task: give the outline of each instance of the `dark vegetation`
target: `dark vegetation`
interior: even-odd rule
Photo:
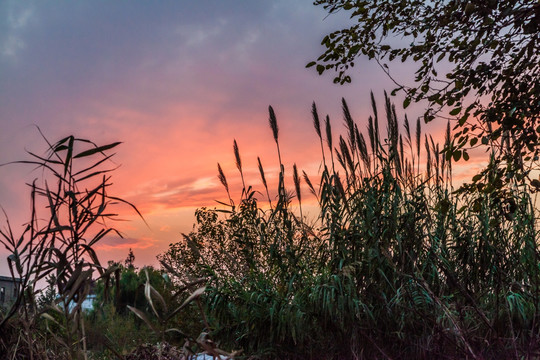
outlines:
[[[312,110],[315,131],[321,146],[321,171],[311,177],[281,163],[277,118],[270,107],[270,121],[280,166],[277,189],[269,189],[263,166],[259,167],[263,187],[260,193],[247,184],[235,202],[221,165],[217,173],[229,196],[222,209],[198,209],[196,228],[159,257],[163,269],[135,268],[131,252],[124,264],[101,265],[91,247],[112,229],[104,221],[113,217],[110,207],[121,200],[107,194],[109,170],[98,170],[112,155],[106,155],[114,145],[99,146],[71,137],[50,145],[50,154],[35,161],[43,168],[46,181],[31,183],[32,218],[22,235],[14,234],[8,225],[2,232],[2,242],[12,253],[8,259],[13,276],[24,279],[17,303],[2,315],[1,351],[15,359],[148,358],[182,358],[199,351],[225,354],[211,338],[222,348],[242,350],[245,357],[302,359],[367,358],[532,358],[540,356],[538,214],[529,184],[513,179],[497,187],[501,173],[493,166],[488,182],[478,185],[474,193],[454,191],[451,183],[453,163],[440,150],[453,140],[448,127],[445,144],[438,145],[421,131],[420,121],[411,125],[405,117],[401,135],[396,110],[385,97],[383,124],[374,100],[366,134],[360,131],[343,100],[346,135],[333,135],[329,116],[322,121],[314,104]],[[315,198],[320,212],[316,220],[302,216],[302,203]],[[97,294],[94,311],[82,312],[82,300],[92,291]],[[243,179],[243,166],[236,141],[233,149],[239,174]],[[37,281],[46,279],[49,286],[41,291]],[[89,148],[77,151],[78,142]]]
[[[533,0],[489,0],[485,1],[447,0],[422,1],[416,0],[390,1],[386,0],[316,0],[314,4],[322,7],[330,14],[345,12],[350,16],[351,26],[328,34],[322,41],[325,51],[317,60],[307,64],[315,67],[319,74],[333,69],[337,74],[333,82],[344,84],[351,81],[350,74],[358,58],[363,57],[376,61],[397,86],[393,93],[403,92],[405,109],[412,101],[426,103],[425,122],[448,116],[455,121],[455,139],[443,150],[450,156],[468,158],[467,148],[478,146],[496,148],[499,153],[495,160],[505,173],[526,177],[530,162],[538,161],[540,129],[540,4]],[[404,83],[390,74],[392,62],[415,62],[414,83]]]
[[[218,163],[218,175],[228,197],[218,209],[199,208],[194,229],[160,256],[161,269],[135,268],[131,252],[124,264],[101,264],[93,248],[104,236],[120,235],[112,226],[115,205],[133,205],[109,194],[112,151],[119,143],[102,146],[71,136],[49,145],[47,154],[19,162],[39,167],[43,178],[30,183],[31,215],[22,233],[15,233],[8,221],[0,231],[0,241],[10,254],[7,260],[12,277],[22,279],[15,304],[0,311],[0,357],[12,359],[184,359],[198,352],[247,359],[531,359],[540,357],[540,275],[538,190],[539,82],[538,42],[540,7],[535,1],[371,1],[319,0],[328,12],[350,11],[355,25],[328,35],[322,43],[328,49],[315,63],[318,73],[337,69],[336,83],[350,82],[349,72],[357,56],[364,55],[379,62],[412,59],[419,64],[414,86],[399,86],[394,92],[405,91],[405,104],[425,100],[429,104],[425,122],[450,114],[444,143],[439,144],[422,132],[420,119],[412,123],[405,117],[401,120],[387,95],[380,110],[372,96],[373,113],[365,130],[354,121],[343,99],[344,135],[333,133],[330,117],[320,117],[314,103],[312,109],[313,122],[321,153],[320,172],[310,175],[282,163],[277,118],[270,106],[269,119],[280,168],[274,190],[258,158],[262,187],[247,183],[237,141],[232,146],[243,188],[240,194],[231,194],[225,172]],[[483,147],[488,155],[487,166],[469,182],[454,188],[451,174],[462,159],[468,160],[470,148]],[[384,42],[398,35],[413,40],[410,46],[398,48]],[[442,61],[454,68],[442,80],[438,77],[436,63]],[[92,312],[84,312],[81,304],[92,293],[97,295]],[[313,217],[304,216],[305,208],[315,204],[319,212]],[[239,350],[229,354],[220,348]]]
[[[0,357],[11,359],[84,359],[97,356],[121,358],[139,344],[147,341],[163,343],[155,349],[158,356],[169,346],[164,343],[166,332],[177,333],[186,343],[183,353],[189,355],[198,347],[215,354],[215,346],[204,338],[194,338],[166,325],[174,320],[194,302],[200,303],[199,296],[203,293],[202,280],[196,280],[175,288],[161,272],[148,267],[138,271],[133,267],[131,253],[124,266],[113,263],[103,266],[94,251],[95,245],[106,236],[121,234],[107,224],[116,218],[113,208],[121,203],[139,211],[131,204],[109,194],[112,151],[119,143],[99,146],[87,140],[69,136],[53,144],[48,143],[48,152],[43,156],[31,153],[31,160],[16,162],[37,166],[43,177],[30,183],[31,215],[21,234],[15,233],[8,220],[0,232],[0,242],[10,253],[7,260],[11,276],[20,280],[16,301],[0,311]],[[82,310],[83,302],[93,290],[97,293],[94,311],[89,314]],[[146,313],[153,313],[157,319],[149,317]],[[188,314],[182,321],[194,317]]]
[[[97,169],[111,157],[104,154],[115,145],[99,146],[70,137],[51,145],[49,156],[32,160],[54,176],[46,181],[31,183],[32,219],[21,236],[2,229],[2,242],[12,253],[8,260],[14,276],[24,279],[18,300],[2,317],[2,350],[17,359],[128,357],[130,352],[160,354],[163,349],[182,357],[197,351],[222,352],[206,336],[220,340],[221,346],[264,358],[531,358],[539,355],[539,293],[538,214],[529,184],[513,179],[498,187],[500,174],[494,166],[489,179],[473,193],[454,191],[451,183],[453,162],[439,150],[453,140],[448,127],[445,144],[439,145],[422,133],[419,121],[413,126],[404,118],[404,135],[400,134],[396,110],[386,97],[384,133],[374,99],[366,136],[359,130],[343,100],[346,136],[334,136],[328,116],[321,122],[314,104],[312,110],[315,131],[321,144],[321,172],[312,180],[294,165],[288,174],[280,160],[278,124],[274,112],[270,107],[270,122],[281,168],[276,191],[269,190],[264,168],[259,168],[264,191],[258,192],[246,184],[236,203],[230,194],[226,208],[198,210],[196,229],[160,256],[162,270],[134,268],[131,252],[124,264],[101,265],[91,246],[112,230],[103,221],[113,216],[108,207],[121,200],[107,194],[110,171]],[[309,199],[308,190],[316,197],[320,216],[311,220],[302,217],[302,200]],[[84,314],[80,305],[92,288],[97,295],[95,310]],[[242,159],[235,141],[234,152],[239,173],[243,179]],[[229,195],[227,178],[219,165],[219,177]],[[46,279],[50,286],[40,291],[37,282]],[[74,151],[78,142],[90,145],[89,149]],[[77,159],[85,162],[80,168],[74,164]],[[49,216],[38,214],[43,208]]]
[[[201,209],[197,213],[197,228],[162,256],[160,260],[182,273],[209,278],[204,302],[215,337],[232,347],[268,358],[526,358],[539,356],[538,310],[539,302],[538,214],[528,185],[514,179],[502,188],[496,186],[501,175],[494,167],[487,182],[477,187],[474,193],[454,191],[451,184],[453,161],[440,152],[453,139],[448,128],[445,144],[438,145],[422,133],[419,121],[414,127],[404,119],[405,134],[400,135],[395,108],[386,97],[384,113],[387,136],[383,137],[375,102],[365,137],[350,116],[347,104],[343,102],[347,136],[333,136],[328,116],[322,123],[314,105],[312,110],[315,129],[320,141],[322,162],[320,177],[310,179],[307,174],[299,174],[295,165],[287,175],[282,163],[276,201],[260,201],[267,193],[264,169],[259,167],[265,190],[259,193],[247,185],[236,203],[230,197],[228,210]],[[314,225],[301,217],[302,203],[307,197],[307,189],[317,198],[320,213]],[[270,124],[279,150],[278,129],[274,113],[270,108]],[[236,163],[241,177],[243,172],[240,155],[235,144]],[[227,180],[219,166],[220,181],[228,188]],[[290,190],[285,186],[286,178],[292,179]]]

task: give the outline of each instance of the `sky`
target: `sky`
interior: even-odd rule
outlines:
[[[352,84],[341,86],[332,83],[332,74],[320,75],[304,66],[325,51],[320,44],[324,35],[351,24],[344,14],[330,16],[307,0],[243,1],[195,1],[189,0],[152,2],[134,1],[31,1],[5,0],[0,3],[0,164],[27,158],[26,151],[44,154],[47,147],[36,126],[52,141],[71,135],[91,140],[101,145],[121,141],[114,158],[114,165],[121,165],[112,176],[114,194],[135,204],[146,218],[147,226],[127,207],[117,210],[125,221],[113,224],[124,233],[124,238],[107,238],[96,247],[102,260],[124,260],[132,247],[137,265],[156,264],[156,256],[192,228],[195,208],[217,206],[216,200],[226,200],[226,194],[217,177],[217,162],[221,164],[237,199],[241,191],[240,180],[234,163],[233,140],[238,142],[245,170],[257,188],[257,159],[259,155],[269,178],[277,176],[278,166],[274,140],[268,125],[268,105],[275,109],[280,131],[280,144],[286,167],[291,169],[294,163],[311,175],[316,175],[320,160],[318,139],[312,125],[310,109],[314,100],[322,116],[329,114],[336,127],[342,124],[341,98],[345,98],[360,129],[365,129],[370,111],[370,90],[382,106],[384,90],[391,91],[394,86],[374,62],[362,59],[356,62]],[[41,175],[30,167],[11,165],[0,167],[0,202],[16,232],[20,232],[30,212],[27,182]],[[398,79],[410,79],[412,67],[406,64],[391,69]],[[5,273],[5,251],[0,248],[0,275]],[[436,123],[427,129],[438,135],[446,124]],[[410,118],[416,118],[421,111],[413,106],[407,109]],[[0,215],[0,226],[4,227],[5,218]],[[405,112],[398,105],[398,114]]]

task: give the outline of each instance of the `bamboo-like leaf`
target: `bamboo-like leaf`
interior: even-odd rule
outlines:
[[[78,183],[88,179],[100,175],[109,173],[119,168],[119,166],[116,167],[111,169],[102,170],[93,172],[75,180],[76,183]]]
[[[103,156],[101,159],[90,166],[83,169],[73,174],[73,177],[76,177],[83,173],[87,172],[99,166],[105,162],[111,159],[114,155],[115,154],[108,154],[110,155]],[[115,169],[117,168],[116,166]]]
[[[160,318],[160,316],[154,304],[152,297],[153,294],[158,292],[151,286],[149,279],[149,275],[147,269],[145,268],[146,277],[147,279],[145,283],[144,290],[145,297],[151,308],[158,319]]]
[[[72,162],[72,158],[74,143],[74,137],[69,135],[68,139],[67,152],[66,156],[64,160],[64,178],[65,178],[68,172],[70,166]]]
[[[192,302],[194,300],[198,298],[203,295],[206,290],[206,286],[203,286],[194,291],[183,303],[182,306],[185,306]]]
[[[143,312],[129,305],[125,306],[142,320],[146,323],[148,327],[156,333],[159,333],[159,331]]]
[[[53,331],[52,330],[49,326],[48,321],[51,321],[61,328],[63,328],[62,324],[58,323],[52,316],[44,312],[41,316],[46,319],[46,328],[47,330],[52,336],[55,340],[57,342],[66,348],[68,348],[69,347],[65,341],[57,335],[57,333]]]
[[[73,157],[74,159],[78,158],[87,157],[93,155],[97,153],[103,153],[103,152],[111,149],[121,144],[121,142],[115,142],[110,144],[93,148],[85,151],[83,151]]]
[[[42,313],[41,316],[42,317],[58,325],[58,326],[62,326],[61,325],[54,317],[47,313]]]
[[[91,279],[92,271],[93,270],[89,269],[81,273],[74,283],[71,287],[69,294],[67,295],[66,302],[69,304],[73,299],[75,295],[79,292],[86,281]],[[69,286],[65,288],[69,289]]]
[[[97,267],[100,271],[101,269],[101,265],[97,255],[95,251],[92,247],[92,246],[85,244],[80,244],[80,245],[83,249],[83,253],[87,253],[90,258],[92,261],[92,265],[98,266]]]
[[[117,201],[121,203],[125,204],[132,208],[137,214],[142,221],[144,222],[147,227],[150,227],[141,213],[135,205],[130,202],[120,198],[113,196],[111,196],[107,195],[107,198],[111,200]],[[102,216],[104,217],[108,215],[104,214],[100,216]]]
[[[188,305],[193,301],[199,297],[203,295],[206,290],[206,286],[203,286],[194,291],[182,304],[171,313],[168,315],[167,319],[169,319],[173,317],[180,311]]]
[[[80,264],[76,264],[75,268],[69,279],[67,281],[62,290],[62,293],[68,290],[76,283],[80,276],[83,271],[83,268],[82,263],[78,263]]]
[[[184,333],[184,332],[177,328],[170,328],[166,330],[165,331],[165,332],[169,332],[173,333],[171,332],[177,333],[184,337],[184,338],[188,338],[189,336]]]
[[[182,276],[179,272],[167,263],[165,261],[161,260],[160,259],[160,263],[167,271],[167,272],[172,274],[178,277],[179,278],[183,277]]]
[[[70,226],[57,226],[59,227],[54,227],[48,228],[44,230],[37,233],[38,235],[42,235],[51,234],[56,232],[71,231],[73,228]]]

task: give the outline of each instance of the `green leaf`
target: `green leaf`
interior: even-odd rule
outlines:
[[[181,310],[191,303],[194,300],[203,295],[206,290],[206,286],[203,286],[194,291],[182,304],[171,313],[168,316],[168,318],[172,318],[174,316]]]
[[[470,146],[474,146],[478,141],[478,138],[472,138],[470,141]]]
[[[47,313],[42,313],[41,316],[42,317],[50,321],[51,321],[59,326],[61,326],[60,324],[54,317]]]
[[[445,57],[445,53],[444,52],[440,54],[436,61],[439,62]]]
[[[73,151],[74,141],[75,140],[73,136],[69,136],[71,137],[68,137],[68,143],[67,152],[64,162],[65,160],[64,167],[64,177],[65,177],[68,171],[68,169],[70,165],[71,164]]]
[[[456,108],[454,108],[451,112],[450,110],[450,115],[454,116],[459,114],[460,113],[462,108],[460,107]]]
[[[320,76],[323,72],[324,72],[325,68],[324,66],[319,64],[320,65],[317,65],[316,69]]]
[[[459,120],[459,122],[458,122],[460,126],[463,126],[468,118],[469,116],[470,115],[466,112]]]
[[[468,161],[470,157],[469,158],[469,154],[464,150],[463,151],[463,159],[466,161]]]
[[[411,100],[412,99],[408,97],[406,98],[405,99],[403,103],[403,107],[404,109],[408,107],[410,104]]]
[[[131,306],[127,305],[126,306],[126,307],[141,319],[156,333],[159,333],[159,331],[152,323],[143,312]]]
[[[477,213],[481,211],[482,207],[482,205],[478,198],[473,204],[472,211]]]
[[[361,46],[357,44],[357,45],[352,46],[350,50],[349,51],[348,56],[350,57],[354,57],[360,51],[361,47]]]
[[[460,150],[455,151],[452,155],[453,155],[454,162],[455,160],[456,162],[460,160],[462,153]]]
[[[206,290],[206,286],[202,286],[204,287],[201,287],[196,290],[183,302],[182,307],[186,306],[194,300],[203,295]]]
[[[306,68],[308,68],[313,66],[317,63],[314,61],[311,62],[306,65]]]

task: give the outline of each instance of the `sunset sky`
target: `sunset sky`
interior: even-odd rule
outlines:
[[[356,63],[352,85],[341,86],[332,84],[332,74],[321,76],[304,66],[324,51],[320,43],[325,34],[348,25],[347,17],[340,14],[328,17],[322,8],[314,7],[311,0],[227,1],[36,1],[3,0],[0,4],[0,163],[26,158],[25,149],[44,154],[46,147],[34,125],[38,126],[51,142],[71,134],[103,144],[121,140],[114,162],[122,166],[113,174],[114,193],[137,205],[148,222],[149,228],[126,208],[120,209],[123,218],[133,221],[116,224],[126,237],[105,239],[98,247],[102,261],[124,259],[130,247],[134,251],[137,265],[155,264],[157,255],[192,228],[194,209],[203,206],[215,206],[227,196],[217,178],[216,163],[220,162],[236,195],[241,190],[232,152],[233,139],[237,139],[246,171],[252,175],[253,185],[260,186],[256,164],[259,155],[269,176],[276,175],[278,166],[274,142],[268,124],[268,105],[272,105],[277,114],[283,156],[289,170],[295,164],[315,176],[320,160],[317,138],[312,126],[310,107],[315,100],[322,115],[329,114],[336,127],[342,124],[341,97],[346,99],[360,128],[364,130],[370,113],[369,94],[372,90],[382,107],[384,89],[391,91],[394,86],[375,63],[362,59]],[[28,167],[0,166],[0,205],[5,209],[15,230],[20,232],[30,210],[27,182],[40,175]],[[398,79],[409,80],[412,66],[396,64],[391,70]],[[0,251],[0,274],[5,275],[5,252]],[[445,123],[431,124],[430,131],[439,134]],[[415,120],[422,110],[414,107],[407,113]],[[398,113],[404,113],[397,98]]]

